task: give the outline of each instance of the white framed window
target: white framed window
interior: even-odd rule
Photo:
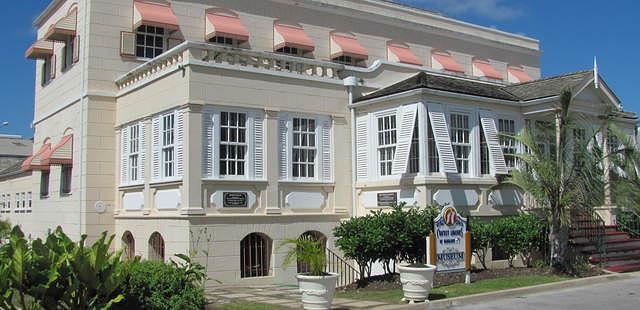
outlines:
[[[377,149],[378,157],[379,174],[382,176],[386,176],[391,175],[393,160],[394,160],[397,138],[396,125],[396,115],[377,116],[377,127],[378,145]]]
[[[482,175],[486,175],[490,174],[490,169],[489,150],[485,136],[484,128],[481,124],[479,127],[480,131],[480,174]]]
[[[302,118],[294,117],[293,121],[292,158],[292,178],[315,178],[316,174],[317,148],[316,120],[312,118]]]
[[[346,65],[355,66],[364,66],[364,64],[365,60],[363,59],[355,58],[351,56],[344,55],[333,58],[332,61],[334,62]]]
[[[171,113],[162,116],[162,124],[161,159],[161,169],[163,178],[169,178],[175,176],[175,151],[174,147],[175,139],[175,113]]]
[[[27,206],[29,210],[31,210],[33,206],[32,192],[28,192],[27,195]]]
[[[139,177],[139,157],[140,145],[139,141],[140,137],[140,128],[139,124],[129,126],[129,150],[128,159],[129,165],[128,170],[128,177],[129,181],[133,182],[138,181]]]
[[[46,85],[51,81],[52,75],[52,70],[56,70],[53,67],[53,60],[54,56],[44,57],[42,64],[41,74],[41,86],[45,86]]]
[[[217,44],[220,45],[232,46],[237,46],[237,41],[234,39],[229,37],[219,36],[213,36],[215,37],[211,37],[208,41],[211,43]]]
[[[513,137],[516,133],[515,124],[515,120],[509,119],[499,118],[498,122],[499,142],[503,151],[505,162],[507,168],[514,168],[516,165],[516,160],[514,156],[517,151],[517,147],[515,139]]]
[[[7,211],[7,207],[6,198],[5,194],[1,194],[0,197],[0,212],[4,212],[3,213]]]
[[[427,147],[428,157],[427,155],[428,163],[428,169],[429,173],[439,173],[440,171],[439,154],[437,148],[432,126],[430,124],[431,120],[427,118]]]
[[[289,55],[296,56],[300,56],[302,51],[295,47],[284,46],[284,47],[277,49],[276,52]]]
[[[416,118],[412,137],[410,149],[409,160],[408,173],[418,173],[420,169],[420,150],[419,122],[419,118]]]
[[[21,198],[20,193],[15,193],[15,205],[14,212],[21,212],[22,210],[21,204],[20,201]]]
[[[68,36],[66,40],[65,39],[65,44],[62,50],[62,71],[67,70],[73,65],[74,53],[74,49],[78,47],[74,46],[75,42],[75,38],[72,36]]]
[[[143,58],[154,58],[158,56],[164,52],[166,47],[166,31],[164,28],[151,26],[141,25],[136,30],[136,56]]]
[[[470,139],[471,135],[471,129],[469,119],[469,115],[466,114],[450,113],[450,132],[451,142],[458,172],[462,174],[468,174],[470,170],[470,161],[472,144]]]
[[[11,194],[6,194],[5,199],[6,204],[7,212],[10,212],[11,210]]]
[[[240,112],[231,112],[221,111],[220,116],[219,169],[220,176],[244,176],[246,171],[247,139],[247,114]]]

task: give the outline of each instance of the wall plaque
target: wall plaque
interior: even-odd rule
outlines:
[[[377,196],[377,205],[381,207],[385,207],[397,204],[398,200],[398,193],[396,192],[388,192],[384,193],[378,193]]]
[[[248,206],[248,194],[245,192],[224,192],[223,195],[223,208],[247,208]]]

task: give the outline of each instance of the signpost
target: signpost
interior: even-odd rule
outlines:
[[[470,273],[471,251],[470,233],[467,230],[467,219],[460,216],[455,208],[451,206],[445,206],[439,215],[434,221],[434,229],[427,241],[427,253],[429,253],[429,263],[437,267],[436,272],[458,272],[465,271],[465,283],[470,283]]]

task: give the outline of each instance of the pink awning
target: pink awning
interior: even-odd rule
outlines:
[[[393,61],[407,64],[411,64],[421,66],[422,62],[411,50],[408,45],[397,43],[388,43],[387,45],[388,57],[390,61]]]
[[[52,41],[38,40],[27,49],[25,53],[25,57],[29,59],[41,59],[52,56],[54,54],[53,49],[54,45]]]
[[[165,28],[169,30],[177,30],[179,26],[177,18],[174,14],[170,6],[158,3],[141,1],[134,1],[134,28],[137,28],[142,25],[152,26]]]
[[[238,16],[231,12],[215,11],[207,11],[206,16],[206,41],[216,36],[233,38],[239,41],[248,41],[249,37],[249,33],[245,26],[241,22]]]
[[[23,162],[21,167],[22,171],[37,170],[49,170],[49,165],[45,165],[42,161],[43,155],[51,150],[51,143],[44,143],[41,147],[36,153],[30,156]]]
[[[465,73],[464,67],[455,61],[450,54],[445,52],[436,51],[432,53],[432,62],[433,60],[432,67],[438,69],[461,73]]]
[[[51,26],[47,32],[44,36],[43,39],[51,41],[60,41],[64,42],[70,37],[76,36],[77,20],[77,8],[74,8],[64,17]]]
[[[502,74],[493,67],[488,61],[482,60],[475,60],[473,61],[474,71],[474,75],[478,76],[482,76],[488,78],[502,80],[503,78]]]
[[[303,28],[298,26],[275,23],[274,26],[274,49],[276,50],[285,47],[291,47],[300,49],[306,51],[310,52],[315,49],[315,45],[312,39],[305,33]]]
[[[342,56],[350,56],[357,59],[368,59],[368,53],[367,49],[362,46],[358,41],[355,35],[347,33],[331,33],[331,59],[336,58]]]
[[[508,78],[509,82],[515,83],[519,83],[528,82],[533,80],[534,79],[530,76],[520,67],[509,66],[508,69]]]
[[[72,156],[73,150],[73,135],[66,135],[61,139],[59,143],[41,156],[42,164],[45,165],[57,164],[64,165],[72,164],[73,162]]]

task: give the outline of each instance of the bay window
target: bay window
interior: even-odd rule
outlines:
[[[458,173],[467,174],[469,173],[469,166],[471,150],[469,116],[462,114],[452,114],[450,116],[450,130],[451,142],[457,167]]]
[[[388,115],[388,116],[377,117],[378,133],[378,152],[379,174],[383,176],[391,175],[393,160],[394,160],[397,137],[396,128],[396,115]]]

